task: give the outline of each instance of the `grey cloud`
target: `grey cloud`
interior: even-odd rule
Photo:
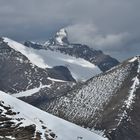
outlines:
[[[95,49],[100,48],[100,49],[105,48],[109,50],[110,49],[114,46],[114,50],[118,50],[121,47],[131,39],[131,35],[129,33],[125,32],[115,34],[109,33],[100,32],[100,31],[95,25],[91,24],[76,24],[66,27],[67,30],[69,34],[69,38],[70,38],[72,42],[76,43],[80,42],[84,44],[87,44],[94,47]],[[119,47],[119,48],[117,47],[118,45]]]
[[[75,43],[79,43],[86,44],[95,49],[99,49],[102,50],[108,54],[110,54],[115,57],[119,59],[119,60],[123,60],[129,57],[133,57],[134,55],[138,55],[140,52],[140,40],[139,36],[136,35],[131,33],[126,32],[114,33],[105,33],[99,30],[95,25],[91,24],[75,24],[73,25],[67,26],[66,28],[69,34],[68,33],[71,42]]]
[[[94,48],[102,50],[109,54],[113,55],[121,60],[132,56],[140,53],[140,32],[139,28],[140,22],[140,1],[138,0],[85,0],[40,0],[5,0],[0,2],[0,32],[1,36],[7,36],[12,38],[18,41],[31,40],[43,41],[52,36],[59,28],[66,27],[68,30],[71,41],[75,42],[84,43],[89,45]]]

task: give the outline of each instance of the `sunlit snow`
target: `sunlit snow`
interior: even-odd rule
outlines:
[[[42,133],[41,138],[42,140],[46,140],[45,136],[46,130],[42,128],[42,124],[53,131],[57,136],[56,140],[77,140],[79,136],[80,137],[84,140],[106,140],[106,138],[101,137],[94,133],[87,130],[76,125],[59,118],[47,113],[32,106],[5,93],[1,91],[0,92],[0,97],[3,102],[4,100],[4,104],[10,105],[10,106],[14,112],[20,112],[20,113],[13,116],[13,119],[14,117],[16,122],[16,118],[25,118],[21,120],[22,122],[23,123],[19,126],[28,126],[34,124],[36,125],[36,131],[38,131]]]

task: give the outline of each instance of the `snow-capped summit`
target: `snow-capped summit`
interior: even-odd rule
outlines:
[[[63,28],[59,30],[56,34],[57,36],[66,37],[67,37],[67,33],[66,29]]]
[[[57,45],[61,46],[65,46],[69,44],[68,38],[68,34],[66,30],[63,28],[61,29],[57,32],[56,32],[55,36],[46,42],[45,42],[44,46]]]
[[[64,28],[62,29],[61,29],[57,32],[55,36],[56,42],[56,44],[60,45],[64,45],[67,44],[65,45],[69,44],[68,40],[68,36],[67,32]]]

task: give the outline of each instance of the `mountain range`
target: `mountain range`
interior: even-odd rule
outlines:
[[[0,38],[0,94],[1,100],[0,105],[1,109],[1,124],[5,124],[0,128],[0,138],[11,139],[13,137],[16,139],[23,139],[26,134],[28,136],[24,139],[46,139],[50,140],[57,139],[65,139],[69,140],[78,139],[93,139],[98,140],[102,139],[117,140],[139,140],[140,138],[139,132],[140,128],[139,110],[140,106],[139,102],[140,84],[140,57],[136,56],[120,63],[119,61],[112,57],[103,53],[101,50],[95,50],[87,45],[70,43],[69,40],[67,31],[64,29],[60,29],[54,36],[44,43],[38,43],[27,41],[22,44],[6,37]],[[51,122],[51,118],[56,118],[56,127]],[[16,130],[22,133],[24,135],[18,135],[12,131]],[[46,113],[33,107],[31,105],[33,105],[49,113]],[[6,128],[12,133],[9,133],[2,134]],[[31,104],[30,106],[17,99],[15,97]],[[26,119],[28,123],[28,118],[32,122],[26,125]],[[83,129],[73,124],[74,123],[85,128]],[[31,119],[29,115],[31,111],[33,115]],[[35,116],[41,121],[35,121]],[[63,123],[64,119],[70,122]],[[51,129],[53,131],[44,131]],[[3,119],[7,120],[6,124]],[[80,136],[83,132],[85,135]],[[46,134],[48,137],[43,138]],[[57,123],[57,118],[60,123]],[[85,129],[87,129],[93,132],[90,132]],[[62,129],[60,125],[64,126]],[[67,134],[69,130],[70,135]],[[40,129],[41,125],[44,126]],[[97,132],[100,136],[96,135]],[[49,114],[57,116],[55,117]],[[58,119],[57,117],[61,118],[63,119]],[[54,137],[51,136],[52,133]]]
[[[62,53],[67,54],[71,56],[73,56],[77,58],[84,58],[82,59],[86,60],[99,67],[100,70],[104,72],[108,70],[112,67],[118,64],[119,64],[118,60],[117,60],[113,58],[108,55],[106,55],[100,50],[95,50],[92,48],[86,45],[80,44],[74,44],[69,42],[68,38],[68,34],[66,30],[64,29],[60,29],[55,35],[46,42],[44,44],[40,44],[28,41],[24,43],[24,45],[32,48],[39,49],[47,49],[58,51]]]

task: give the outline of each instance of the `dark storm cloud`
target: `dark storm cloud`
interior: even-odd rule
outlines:
[[[127,58],[140,53],[140,32],[139,28],[140,22],[140,0],[78,0],[19,0],[0,0],[0,30],[1,36],[7,36],[19,41],[28,40],[34,40],[41,41],[45,40],[54,34],[58,29],[62,27],[66,27],[68,31],[71,42],[77,42],[87,44],[96,49],[101,49],[107,53],[111,54],[120,59]]]

